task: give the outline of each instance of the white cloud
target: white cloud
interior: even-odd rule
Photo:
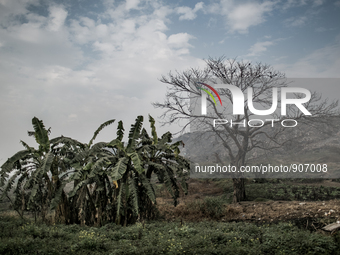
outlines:
[[[238,2],[231,0],[221,0],[219,5],[213,4],[208,10],[211,12],[223,15],[225,18],[227,27],[230,32],[237,32],[243,34],[248,33],[248,29],[253,26],[259,25],[265,21],[265,15],[270,13],[273,9],[276,2],[266,1],[261,3],[255,2],[241,3],[240,5]]]
[[[308,5],[312,5],[312,7],[317,7],[321,5],[326,1],[324,0],[286,0],[288,1],[284,1],[283,9],[286,9],[296,7]]]
[[[157,6],[157,9],[156,7],[153,13],[154,17],[165,21],[169,22],[171,21],[167,19],[167,16],[174,12],[174,10],[168,6]]]
[[[277,65],[277,69],[285,72],[289,77],[304,78],[340,78],[339,72],[340,68],[340,35],[338,35],[336,40],[331,44],[316,50],[310,54],[300,59],[292,64],[285,64]]]
[[[302,16],[300,17],[292,17],[285,20],[284,23],[288,26],[296,27],[300,27],[304,25],[305,25],[306,21],[307,21],[307,17],[306,16]]]
[[[309,5],[313,7],[318,7],[323,4],[324,4],[325,0],[286,0],[288,1],[284,1],[283,4],[282,9],[285,10],[291,8],[293,8],[301,6]]]
[[[170,36],[169,35],[168,42],[171,47],[178,48],[186,48],[191,47],[193,46],[189,44],[189,40],[193,38],[195,38],[194,37],[186,33],[177,33],[179,34],[174,34]]]
[[[324,0],[314,0],[313,2],[313,6],[316,7],[320,6],[321,5],[326,1]]]
[[[95,27],[95,35],[99,38],[104,38],[108,35],[109,31],[109,29],[107,25],[105,24],[99,24],[99,25]]]
[[[122,119],[127,130],[137,115],[149,113],[156,118],[161,115],[161,111],[153,108],[150,102],[162,101],[166,86],[160,83],[158,79],[171,70],[202,66],[204,62],[189,55],[190,41],[195,38],[188,33],[171,33],[166,25],[168,15],[174,12],[168,7],[150,1],[148,12],[142,10],[131,16],[124,3],[118,4],[106,0],[106,12],[98,17],[72,16],[71,22],[65,22],[68,14],[64,7],[51,5],[47,16],[31,13],[20,1],[14,0],[6,6],[8,14],[5,18],[0,15],[1,25],[6,24],[6,28],[0,25],[0,36],[1,40],[0,59],[0,109],[11,109],[0,112],[0,118],[6,122],[5,131],[11,131],[11,135],[0,136],[4,144],[17,144],[18,140],[25,139],[26,131],[31,129],[31,119],[35,116],[44,120],[45,125],[52,128],[52,137],[59,135],[71,136],[84,142],[92,136],[94,130],[103,122],[111,118]],[[0,155],[9,156],[22,148],[18,146],[11,149],[0,148]],[[11,18],[13,13],[23,15],[27,22],[23,23]],[[134,1],[128,3],[129,8],[144,8],[141,3]],[[169,131],[178,131],[179,127],[172,127]],[[159,133],[165,132],[165,128],[160,128]],[[7,45],[11,46],[10,50],[5,50]]]
[[[178,14],[182,14],[179,18],[179,20],[194,20],[197,16],[196,12],[202,9],[204,4],[203,2],[198,2],[192,10],[191,8],[186,6],[182,6],[177,8],[176,11]]]
[[[103,4],[105,7],[105,8],[109,9],[114,7],[115,0],[102,0]]]
[[[141,0],[126,0],[126,4],[125,8],[128,10],[132,9],[136,9],[137,8],[140,1]]]
[[[340,7],[340,1],[336,1],[335,3],[334,1],[334,5],[337,7]]]
[[[72,121],[77,119],[78,116],[76,116],[78,115],[73,113],[69,115],[68,118],[68,119]]]
[[[284,10],[297,6],[305,4],[304,2],[306,1],[302,0],[304,1],[298,0],[299,1],[295,0],[289,0],[285,1],[282,7],[283,11]]]
[[[93,31],[90,30],[94,28],[95,27],[90,25],[87,19],[82,18],[79,20],[71,20],[71,23],[69,29],[72,35],[72,40],[80,44],[85,44],[92,40],[94,40],[97,38],[93,37]]]
[[[320,33],[330,31],[336,30],[336,28],[332,27],[334,28],[332,28],[319,27],[315,29],[315,31]]]
[[[252,46],[251,47],[249,51],[251,52],[245,56],[257,56],[266,51],[268,47],[274,44],[272,41],[266,41],[264,42],[260,42],[256,43]]]
[[[14,0],[1,0],[0,3],[0,22],[3,26],[7,26],[20,23],[15,18],[21,15],[27,15],[28,13],[26,7],[32,4],[39,4],[39,0],[20,0],[22,1]]]
[[[67,16],[68,12],[63,9],[65,8],[55,6],[51,6],[49,9],[50,13],[49,18],[50,18],[49,23],[49,29],[52,31],[57,31],[63,26]]]

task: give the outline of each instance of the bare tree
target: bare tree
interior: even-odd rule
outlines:
[[[337,102],[327,103],[327,100],[321,102],[321,96],[312,91],[310,101],[303,104],[304,108],[312,115],[307,117],[297,106],[286,104],[286,114],[282,116],[281,111],[281,99],[277,97],[277,107],[275,111],[264,117],[259,118],[253,113],[255,108],[265,110],[275,106],[273,98],[278,89],[289,86],[284,74],[275,70],[269,65],[258,63],[254,64],[247,62],[231,60],[222,57],[215,59],[211,58],[206,61],[206,69],[193,68],[182,72],[170,73],[166,76],[162,76],[161,82],[169,85],[164,103],[153,103],[154,107],[166,110],[161,117],[164,119],[163,124],[170,124],[176,122],[185,122],[182,131],[188,126],[193,130],[199,125],[199,130],[211,131],[221,140],[229,158],[230,164],[238,169],[246,163],[246,154],[255,148],[270,150],[281,147],[288,141],[283,134],[292,129],[287,126],[295,125],[300,119],[303,123],[317,117],[333,116],[337,113]],[[229,89],[220,88],[218,93],[224,102],[229,102],[221,107],[213,101],[212,97],[207,98],[209,112],[204,115],[193,110],[204,92],[197,86],[207,81],[211,84],[230,84],[249,94],[248,88],[252,88],[252,96],[244,99],[244,114],[231,115],[231,111],[234,100],[233,95]],[[234,187],[233,202],[243,201],[246,197],[243,175],[233,175],[233,182]],[[295,98],[303,98],[303,93],[295,93]],[[220,125],[215,125],[217,120]],[[239,123],[234,125],[230,123]]]

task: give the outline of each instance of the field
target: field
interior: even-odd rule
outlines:
[[[326,233],[321,228],[340,219],[340,183],[335,180],[313,180],[310,184],[303,180],[260,180],[256,183],[252,180],[247,180],[246,188],[248,201],[230,205],[232,192],[232,181],[227,179],[211,180],[189,179],[189,192],[187,196],[181,195],[180,202],[177,207],[173,207],[173,202],[163,186],[156,184],[159,220],[150,222],[139,222],[133,226],[123,227],[110,223],[100,228],[96,228],[76,225],[62,225],[54,224],[53,216],[48,223],[35,222],[31,215],[27,214],[24,219],[20,219],[10,208],[6,208],[7,204],[2,204],[0,219],[0,254],[340,254],[340,232]]]

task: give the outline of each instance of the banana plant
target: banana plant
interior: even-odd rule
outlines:
[[[149,115],[149,120],[153,136],[149,136],[146,130],[142,128],[143,120],[143,116],[138,116],[135,123],[131,127],[126,145],[122,142],[123,134],[123,129],[122,125],[118,128],[117,137],[107,145],[115,152],[118,159],[116,163],[112,165],[111,172],[111,179],[117,183],[116,223],[120,223],[123,218],[125,224],[133,222],[137,219],[150,218],[154,216],[156,208],[156,197],[151,178],[153,173],[156,173],[160,181],[164,182],[168,190],[173,197],[175,206],[177,205],[177,199],[179,195],[179,188],[176,177],[176,173],[178,173],[178,177],[182,178],[182,187],[185,193],[187,192],[187,186],[185,182],[185,175],[182,169],[189,169],[189,163],[179,155],[179,147],[180,143],[171,144],[171,133],[166,133],[160,138],[157,137],[154,119]]]
[[[153,203],[156,204],[156,199],[154,190],[150,182],[146,177],[145,172],[143,158],[141,154],[142,149],[139,142],[141,138],[141,132],[143,121],[143,116],[138,116],[136,119],[135,124],[132,125],[128,136],[128,140],[126,144],[122,141],[124,134],[123,122],[119,123],[117,134],[117,138],[111,141],[108,146],[113,152],[117,159],[110,165],[109,170],[111,179],[116,184],[115,195],[116,199],[115,212],[115,219],[117,224],[124,224],[131,223],[137,220],[138,217],[145,217],[145,215],[151,212]]]
[[[15,209],[22,218],[25,210],[30,210],[36,213],[40,212],[42,218],[44,221],[51,201],[58,192],[65,197],[61,184],[61,180],[67,177],[67,171],[68,167],[63,160],[66,154],[71,152],[71,147],[75,150],[82,145],[75,140],[68,138],[61,137],[49,140],[50,129],[46,129],[42,121],[35,117],[32,120],[34,131],[28,131],[29,136],[34,136],[36,141],[39,145],[38,149],[31,147],[26,143],[21,140],[21,144],[26,148],[18,152],[11,157],[1,166],[0,175],[0,185],[3,191],[0,199],[6,196],[10,199],[9,192],[14,189],[14,201],[11,201]],[[65,145],[62,147],[57,145],[61,143]]]
[[[72,167],[72,174],[68,182],[73,182],[73,188],[68,196],[72,209],[68,223],[79,223],[89,225],[101,225],[103,221],[108,221],[111,219],[106,208],[110,208],[113,201],[109,199],[112,195],[114,188],[109,179],[107,172],[107,167],[116,159],[107,148],[107,143],[103,142],[94,143],[94,141],[101,130],[115,122],[114,118],[101,124],[94,134],[88,144],[83,144],[82,150],[78,151],[78,154],[69,161]]]
[[[180,141],[172,144],[172,134],[169,132],[164,133],[161,138],[158,138],[156,131],[154,119],[149,114],[149,120],[152,133],[152,137],[149,137],[146,131],[142,132],[142,144],[145,144],[144,157],[147,161],[147,166],[146,175],[150,180],[152,172],[156,174],[160,183],[165,183],[167,189],[173,198],[175,207],[177,204],[177,199],[179,195],[179,187],[176,179],[180,179],[181,187],[186,195],[188,187],[185,179],[188,175],[188,171],[190,167],[189,162],[179,154],[180,152],[179,146],[184,146],[184,142]]]
[[[135,122],[131,127],[126,141],[124,143],[124,128],[121,120],[118,124],[116,138],[108,143],[98,143],[87,147],[87,149],[74,158],[75,174],[70,178],[75,181],[74,189],[70,192],[69,196],[72,201],[77,201],[73,207],[78,209],[78,220],[84,224],[95,224],[99,225],[105,222],[114,220],[117,224],[127,225],[133,223],[138,219],[153,218],[156,213],[156,197],[152,182],[152,174],[156,173],[159,179],[163,181],[172,195],[176,206],[179,193],[179,187],[176,176],[182,179],[182,187],[187,193],[187,188],[184,177],[183,169],[189,169],[189,163],[179,155],[179,148],[180,142],[171,145],[171,133],[165,133],[161,139],[157,137],[154,119],[149,115],[149,119],[152,131],[152,136],[148,135],[146,130],[142,129],[143,123],[143,116],[138,116]],[[94,136],[89,144],[91,145],[95,138]]]
[[[71,178],[74,182],[74,189],[70,192],[69,197],[77,210],[78,216],[78,221],[83,224],[93,224],[100,225],[104,222],[111,221],[115,221],[119,224],[123,223],[125,225],[134,221],[139,214],[139,198],[140,188],[138,186],[138,178],[143,183],[150,198],[154,203],[156,202],[154,191],[152,187],[143,174],[144,171],[142,167],[141,160],[135,150],[137,142],[139,138],[142,125],[143,117],[139,116],[134,124],[131,128],[127,144],[123,143],[124,129],[122,121],[118,122],[117,137],[109,143],[99,143],[92,145],[94,140],[101,129],[109,124],[114,123],[112,121],[102,124],[83,151],[73,159],[75,172]],[[120,221],[123,215],[124,221]]]
[[[29,132],[36,140],[39,145],[38,150],[28,146],[25,142],[21,142],[25,148],[9,158],[1,168],[0,175],[0,189],[2,193],[2,197],[9,196],[9,192],[14,188],[15,200],[13,204],[22,217],[24,210],[29,209],[41,212],[43,219],[48,209],[55,210],[56,219],[68,223],[79,223],[89,225],[102,225],[106,222],[114,221],[118,224],[127,225],[140,220],[154,218],[156,211],[156,197],[152,177],[155,173],[160,182],[165,184],[173,199],[176,207],[180,187],[187,193],[186,175],[184,171],[189,169],[189,162],[179,155],[179,147],[183,142],[171,143],[172,137],[168,131],[161,138],[157,137],[154,119],[150,116],[151,137],[143,127],[143,116],[138,116],[135,122],[131,127],[126,142],[123,141],[124,135],[124,129],[122,121],[118,122],[116,138],[109,143],[103,142],[94,143],[97,136],[103,128],[112,124],[116,120],[110,120],[102,124],[95,132],[89,143],[81,143],[71,138],[61,136],[50,140],[48,136],[51,130],[45,128],[42,121],[34,117],[32,121],[35,132]],[[73,189],[67,194],[65,190],[65,186],[73,184]],[[179,186],[178,179],[182,179]]]

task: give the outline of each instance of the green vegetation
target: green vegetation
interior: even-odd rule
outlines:
[[[218,197],[205,197],[204,199],[200,200],[194,200],[187,203],[185,208],[181,208],[181,215],[192,215],[193,220],[195,217],[199,219],[205,218],[206,219],[218,220],[222,218],[221,217],[225,215],[225,209],[226,201],[225,196],[220,196]]]
[[[2,202],[9,201],[19,217],[5,217],[6,203],[0,204],[0,248],[0,254],[208,254],[340,254],[340,232],[327,236],[317,233],[314,223],[326,224],[322,219],[288,219],[279,223],[274,219],[270,225],[263,220],[248,220],[256,223],[238,222],[224,222],[227,214],[235,215],[242,211],[228,207],[232,200],[233,184],[231,179],[199,180],[190,189],[198,196],[185,202],[171,212],[171,222],[161,221],[155,197],[161,197],[165,211],[171,207],[169,200],[176,206],[180,197],[188,192],[188,186],[185,180],[186,175],[183,170],[189,169],[189,162],[179,155],[179,147],[183,142],[171,143],[172,137],[169,132],[158,138],[154,119],[149,115],[151,135],[142,127],[144,117],[138,116],[125,142],[123,123],[119,121],[115,138],[112,141],[93,143],[101,130],[115,121],[110,120],[102,124],[95,132],[89,143],[82,143],[70,138],[61,136],[53,139],[49,139],[50,130],[45,128],[43,122],[35,117],[32,121],[34,131],[28,134],[34,136],[39,148],[34,148],[21,141],[26,150],[20,151],[6,161],[0,172],[0,189]],[[295,180],[294,185],[285,180],[257,179],[255,184],[251,179],[245,181],[247,188],[247,199],[256,202],[271,200],[299,200],[310,201],[336,199],[340,199],[340,188],[320,186],[315,179],[311,184],[303,180]]]
[[[116,138],[109,142],[103,142],[93,143],[100,131],[105,127],[111,124],[116,120],[110,120],[102,124],[95,132],[89,143],[81,143],[71,138],[61,136],[50,140],[49,136],[50,130],[45,128],[43,122],[35,117],[32,121],[34,131],[28,134],[34,136],[40,148],[34,148],[21,141],[26,150],[20,151],[10,158],[2,165],[0,173],[0,188],[2,192],[0,199],[7,197],[11,202],[13,207],[23,219],[24,211],[32,211],[35,217],[40,214],[42,221],[46,221],[46,216],[50,210],[55,210],[55,220],[63,223],[101,226],[109,222],[125,225],[141,220],[154,218],[157,211],[155,191],[151,182],[152,174],[156,175],[160,183],[164,183],[176,206],[180,188],[187,192],[184,170],[189,170],[189,163],[179,153],[179,147],[182,143],[181,141],[171,144],[172,136],[170,132],[163,134],[161,138],[157,136],[154,119],[150,116],[151,137],[143,127],[143,116],[138,116],[129,133],[127,143],[123,142],[124,130],[122,121],[118,123]],[[70,192],[66,195],[65,188],[67,184],[73,186]],[[14,190],[14,201],[10,196],[10,190]],[[181,179],[181,185],[177,180]]]
[[[0,217],[0,254],[120,254],[230,254],[340,254],[340,249],[338,240],[339,236],[325,236],[299,229],[291,223],[284,223],[268,225],[257,225],[246,223],[226,223],[214,222],[186,223],[182,225],[178,222],[174,223],[165,223],[157,222],[145,224],[138,223],[132,226],[124,227],[111,223],[99,228],[75,225],[57,225],[33,224],[20,219]]]
[[[274,200],[278,200],[295,201],[293,200],[302,201],[312,201],[336,199],[340,199],[340,188],[332,187],[317,186],[297,185],[291,185],[283,183],[279,183],[275,184],[271,183],[261,183],[257,184],[249,184],[247,187],[247,196],[249,200],[255,200],[259,198]]]
[[[247,201],[260,201],[273,200],[296,201],[320,201],[336,199],[340,199],[340,187],[335,187],[323,186],[322,183],[323,179],[263,179],[259,178],[257,179],[247,179],[246,182],[247,192],[246,190],[247,197]],[[231,195],[233,191],[232,183],[230,179],[217,179],[213,182],[224,191],[222,193]],[[227,203],[231,203],[231,199],[226,199]],[[332,182],[337,183],[337,180],[332,180]],[[204,183],[204,178],[200,180]]]

